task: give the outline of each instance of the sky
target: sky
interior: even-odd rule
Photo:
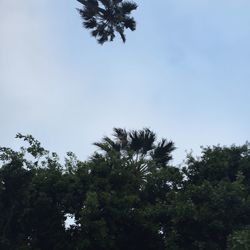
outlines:
[[[86,160],[96,149],[92,144],[106,135],[111,135],[114,127],[137,129],[148,127],[157,133],[159,139],[163,137],[174,141],[177,148],[174,154],[174,165],[182,162],[187,152],[193,151],[194,155],[200,155],[200,146],[242,144],[249,140],[250,108],[250,0],[177,0],[137,1],[139,8],[133,13],[137,23],[137,31],[127,33],[127,41],[124,45],[119,37],[113,42],[100,46],[82,26],[80,18],[76,10],[81,5],[75,0],[42,0],[0,0],[0,145],[16,148],[20,145],[15,138],[16,133],[32,134],[49,150],[57,152],[62,158],[67,151],[72,151],[82,160]]]

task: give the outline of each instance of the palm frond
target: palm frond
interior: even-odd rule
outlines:
[[[124,129],[118,128],[114,128],[114,136],[119,144],[121,145],[121,149],[125,149],[127,147],[128,143],[128,134],[126,130]]]
[[[137,5],[136,3],[130,1],[126,1],[121,4],[122,13],[126,15],[126,14],[130,14],[132,12],[130,11],[136,10],[138,6]]]
[[[171,141],[168,142],[166,139],[161,139],[163,140],[159,143],[158,143],[157,147],[156,147],[151,155],[153,160],[157,163],[162,165],[166,165],[172,158],[171,152],[175,149],[174,143]]]

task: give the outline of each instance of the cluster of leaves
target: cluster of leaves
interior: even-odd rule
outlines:
[[[112,41],[115,37],[116,31],[120,35],[124,43],[127,40],[124,33],[125,29],[129,29],[133,31],[136,29],[136,23],[133,17],[130,16],[131,12],[137,8],[137,4],[133,2],[129,1],[119,0],[78,0],[83,6],[79,11],[80,15],[83,20],[83,24],[85,28],[92,30],[91,33],[97,40],[101,45],[107,41]]]
[[[155,134],[148,129],[137,131],[127,131],[123,129],[114,129],[114,138],[104,137],[101,142],[95,143],[101,151],[95,152],[91,158],[85,162],[79,161],[73,153],[68,153],[62,164],[55,153],[50,154],[31,136],[24,136],[20,134],[16,137],[23,139],[30,145],[26,148],[22,147],[18,152],[8,148],[0,148],[0,158],[1,162],[0,173],[0,249],[44,250],[51,249],[66,250],[70,249],[91,250],[121,250],[130,249],[161,250],[165,249],[174,250],[227,249],[231,250],[250,249],[249,237],[250,233],[250,155],[248,146],[214,147],[204,148],[201,157],[197,159],[189,155],[183,168],[178,168],[170,165],[171,155],[174,148],[173,142],[164,139],[157,143]],[[70,214],[76,222],[65,227],[65,221]]]

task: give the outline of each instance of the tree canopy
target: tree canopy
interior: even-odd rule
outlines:
[[[131,17],[131,12],[137,8],[137,4],[133,1],[115,0],[76,0],[82,4],[82,8],[78,10],[83,20],[83,24],[86,29],[90,29],[92,36],[94,36],[100,44],[102,44],[108,41],[113,41],[117,32],[123,41],[126,42],[125,29],[129,29],[133,32],[136,28],[136,23],[133,17]]]
[[[250,153],[248,145],[227,147],[217,146],[204,148],[199,158],[188,155],[182,168],[171,165],[172,153],[175,148],[174,143],[165,139],[157,140],[155,133],[148,129],[133,131],[115,128],[113,137],[105,137],[99,142],[94,143],[98,149],[87,161],[81,161],[70,151],[62,162],[56,154],[45,150],[38,141],[31,136],[18,134],[17,137],[28,143],[18,151],[4,147],[0,148],[0,249],[44,250],[51,249],[66,250],[70,249],[81,250],[123,250],[132,249],[161,250],[165,249],[172,250],[228,249],[233,250],[249,249],[250,221]],[[64,223],[71,216],[75,222],[70,224]]]

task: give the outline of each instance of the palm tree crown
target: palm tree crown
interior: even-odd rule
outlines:
[[[172,158],[172,152],[175,148],[173,141],[168,141],[164,139],[157,143],[156,140],[156,136],[154,132],[147,128],[138,131],[134,130],[130,131],[126,131],[125,129],[118,128],[114,128],[114,140],[109,137],[104,137],[101,142],[93,143],[100,148],[104,153],[107,156],[123,158],[133,162],[137,167],[145,173],[149,170],[148,168],[151,162],[152,164],[158,167],[167,167],[169,162]]]
[[[77,0],[83,4],[83,8],[78,10],[83,20],[83,24],[85,28],[92,30],[91,34],[95,37],[100,44],[102,44],[107,41],[113,41],[116,32],[119,33],[124,43],[126,39],[125,37],[124,30],[128,28],[133,31],[134,31],[136,27],[136,23],[133,17],[130,17],[130,13],[137,8],[137,4],[133,2],[129,1],[119,0]]]

